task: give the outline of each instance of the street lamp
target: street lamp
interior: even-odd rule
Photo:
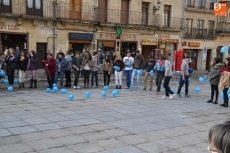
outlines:
[[[155,5],[153,8],[153,14],[157,13],[155,12],[158,11],[160,8],[161,3],[160,0],[157,0],[157,8]]]

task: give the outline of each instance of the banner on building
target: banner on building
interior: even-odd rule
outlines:
[[[214,3],[214,15],[217,16],[227,16],[227,4],[225,3]]]

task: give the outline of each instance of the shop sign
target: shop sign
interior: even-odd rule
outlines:
[[[159,39],[170,39],[171,38],[170,35],[164,34],[160,34],[158,35]]]
[[[116,40],[116,36],[117,37],[115,33],[99,33],[99,39],[111,39],[109,40],[113,39],[111,40]],[[136,34],[122,34],[120,38],[120,39],[125,40],[136,40]]]
[[[200,43],[196,42],[189,42],[188,45],[188,47],[200,47]]]
[[[227,14],[227,4],[225,3],[214,3],[214,16],[226,16]]]
[[[72,40],[93,40],[93,34],[89,33],[69,33],[69,39]]]
[[[183,43],[182,41],[182,46],[187,46],[187,42],[185,40]]]
[[[0,30],[8,30],[15,31],[13,30],[18,31],[19,30],[19,26],[15,25],[10,25],[0,24]]]
[[[177,39],[159,39],[159,42],[162,43],[179,43],[179,40]]]
[[[153,40],[155,39],[151,38],[144,38],[146,39],[142,39],[142,45],[158,45],[158,43]]]

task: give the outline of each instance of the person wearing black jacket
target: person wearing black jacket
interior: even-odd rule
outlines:
[[[78,85],[79,77],[81,70],[82,62],[82,58],[81,60],[80,55],[78,51],[77,53],[76,51],[75,56],[72,60],[72,67],[74,71],[75,78],[74,82],[74,86],[73,89],[80,89],[80,87]]]
[[[144,81],[144,86],[143,90],[146,90],[147,86],[147,81],[149,77],[150,76],[150,86],[149,90],[152,91],[153,81],[153,76],[151,76],[150,75],[150,71],[153,70],[156,64],[156,62],[153,58],[153,56],[149,56],[149,59],[145,64],[143,68],[143,69],[147,69],[146,70]]]
[[[121,89],[122,83],[122,73],[124,72],[122,72],[124,68],[124,63],[121,57],[121,55],[117,55],[115,60],[114,61],[114,66],[116,66],[120,68],[117,70],[115,70],[115,79],[116,89],[118,89],[118,85],[119,85],[119,89]]]
[[[28,58],[25,52],[22,51],[19,56],[17,60],[17,68],[19,71],[19,88],[24,88],[25,78],[25,71],[27,71],[28,59]]]

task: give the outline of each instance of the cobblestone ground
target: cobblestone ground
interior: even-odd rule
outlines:
[[[162,99],[163,93],[158,96],[153,92],[139,90],[137,91],[130,91],[123,88],[117,98],[113,98],[111,94],[112,89],[108,90],[106,99],[101,97],[102,88],[92,89],[84,90],[86,89],[76,90],[68,89],[68,94],[64,95],[59,93],[45,93],[46,84],[43,82],[39,82],[40,89],[15,89],[12,93],[8,93],[5,89],[0,89],[0,153],[95,153],[175,153],[205,153],[208,145],[207,139],[209,130],[211,126],[223,122],[229,118],[230,114],[229,108],[223,108],[218,105],[208,104],[206,102],[209,98],[210,88],[208,83],[200,83],[196,80],[191,80],[190,91],[191,98],[175,98],[171,100]],[[90,91],[93,98],[85,99],[85,91]],[[171,84],[172,89],[176,90],[177,86],[176,80],[172,80]],[[68,95],[72,93],[75,97],[74,101],[68,101]],[[201,92],[196,94],[194,90],[197,87],[201,87]],[[219,97],[219,104],[223,102]]]

